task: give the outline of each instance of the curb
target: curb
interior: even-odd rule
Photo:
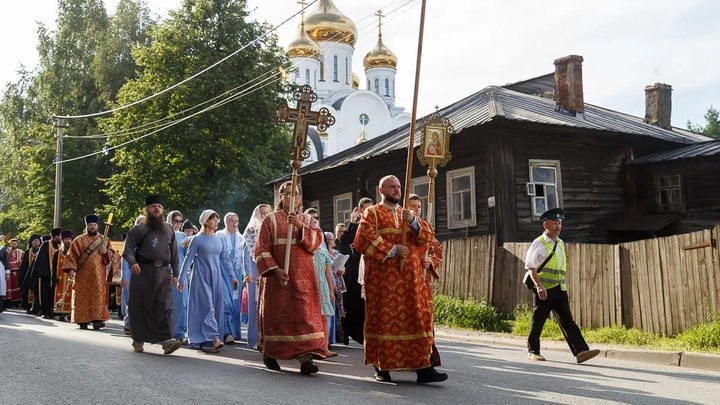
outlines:
[[[610,359],[654,364],[720,372],[720,355],[691,352],[663,351],[652,350],[599,347],[593,347],[601,350],[600,356]],[[481,343],[489,345],[518,347],[526,350],[526,338],[506,336],[499,334],[468,331],[459,331],[437,328],[435,334],[437,338],[461,342],[474,343]],[[563,351],[569,351],[565,342],[553,341],[546,341],[541,344],[542,350]]]

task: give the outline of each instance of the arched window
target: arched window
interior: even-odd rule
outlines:
[[[299,84],[299,82],[300,78],[299,80],[300,75],[299,73],[299,69],[297,70],[295,70],[295,74],[294,75],[295,79],[295,83]]]
[[[306,85],[310,85],[310,70],[308,69],[306,69],[305,82]]]
[[[348,67],[349,63],[347,58],[345,58],[345,83],[346,85],[349,84],[349,69]]]
[[[385,96],[389,97],[390,95],[390,89],[389,80],[387,77],[385,80]]]
[[[371,88],[370,80],[368,78],[367,83],[367,89],[370,90]]]
[[[320,62],[320,82],[325,81],[324,76],[324,57],[322,56],[321,55],[319,60]]]
[[[380,94],[379,85],[379,79],[377,78],[375,78],[374,83],[374,87],[375,93],[379,95]]]
[[[333,81],[338,82],[338,57],[339,56],[335,55],[333,57],[334,68],[333,77]]]
[[[392,84],[392,90],[393,98],[397,97],[395,95],[395,79],[393,79]]]
[[[313,83],[313,87],[317,87],[317,71],[314,71],[313,74],[313,79],[314,79]]]

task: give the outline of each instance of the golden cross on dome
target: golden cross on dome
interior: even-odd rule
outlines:
[[[296,1],[298,2],[296,3],[301,5],[301,24],[304,28],[304,16],[305,8],[307,4],[305,0]]]
[[[384,16],[382,12],[382,10],[378,10],[374,15],[378,17],[378,24],[379,36],[382,36],[381,32],[382,18]]]

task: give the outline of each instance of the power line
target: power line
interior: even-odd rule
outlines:
[[[152,131],[136,138],[134,138],[120,144],[109,147],[103,147],[103,149],[80,156],[63,160],[55,163],[58,164],[79,160],[114,150],[153,135],[195,116],[222,106],[237,99],[253,93],[280,80],[268,81],[281,74],[274,68],[249,81],[223,93],[213,98],[182,111],[152,122],[155,123],[161,122],[171,117],[194,109],[220,97],[234,90],[244,86],[272,72],[276,72],[269,79],[265,79],[259,82],[263,85],[259,87],[255,85],[251,86],[247,91],[244,90],[232,95],[221,101],[197,112],[190,115],[165,124],[154,127]],[[389,12],[386,16],[389,16],[411,3],[418,0],[409,0]],[[110,136],[106,135],[74,136],[74,138],[106,138]],[[361,31],[374,24],[374,21],[361,27]],[[139,128],[153,124],[147,123],[135,128]],[[369,15],[358,21],[362,21],[370,17]],[[292,67],[293,64],[289,62],[288,67]],[[145,131],[135,131],[134,133],[143,132]],[[131,135],[132,133],[127,133],[123,135]],[[281,25],[288,21],[286,19]],[[337,43],[330,46],[337,46]],[[399,0],[394,0],[390,4]],[[361,36],[367,35],[363,33]]]
[[[268,35],[273,32],[312,5],[319,0],[314,0],[299,11],[283,21],[279,25],[275,26],[250,42],[213,64],[189,77],[159,92],[128,104],[111,109],[95,113],[71,116],[55,116],[56,118],[67,119],[90,118],[104,115],[125,109],[156,97],[176,88],[181,85],[197,77],[214,68],[245,49],[250,46],[255,44]]]

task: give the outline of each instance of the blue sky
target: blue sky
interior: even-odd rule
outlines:
[[[673,125],[685,128],[688,119],[694,122],[704,122],[703,116],[710,104],[720,108],[720,24],[716,23],[720,12],[720,2],[709,0],[607,0],[603,2],[511,0],[451,1],[428,0],[418,108],[419,115],[454,102],[488,85],[500,85],[554,72],[553,59],[572,54],[582,55],[585,61],[583,67],[585,102],[639,116],[644,116],[644,87],[660,81],[673,86]],[[51,0],[4,1],[0,18],[0,36],[5,39],[0,43],[0,83],[18,80],[16,73],[21,64],[31,68],[37,64],[35,20],[54,27],[56,2]],[[383,41],[399,57],[396,104],[411,109],[417,42],[420,1],[416,0],[383,23]],[[408,0],[335,0],[336,6],[356,23],[360,32],[353,61],[354,71],[363,79],[362,57],[375,45],[377,34],[374,13],[381,7],[386,14]],[[253,18],[277,25],[300,8],[294,0],[249,0]],[[150,9],[162,16],[180,4],[181,0],[149,0]],[[281,44],[286,45],[295,36],[298,21],[294,20],[278,30]],[[111,13],[118,0],[106,0],[106,5]]]

